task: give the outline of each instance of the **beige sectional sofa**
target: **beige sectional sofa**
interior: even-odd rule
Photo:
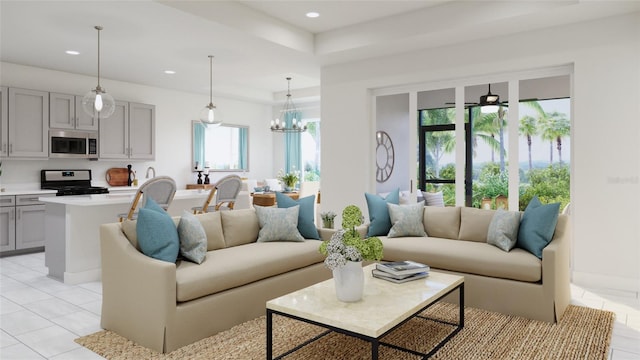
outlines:
[[[168,352],[264,314],[266,301],[331,277],[331,273],[323,264],[323,258],[318,252],[319,241],[256,243],[259,230],[258,220],[254,209],[246,209],[197,215],[205,229],[208,245],[206,260],[200,265],[179,259],[175,264],[149,258],[141,253],[137,244],[135,221],[101,225],[103,299],[101,324],[104,329],[111,330],[144,346],[160,352]],[[469,208],[448,208],[425,207],[424,224],[428,237],[381,238],[385,246],[384,260],[413,260],[427,263],[434,269],[460,274],[465,276],[465,304],[470,306],[552,322],[560,319],[570,299],[569,286],[569,241],[567,216],[560,215],[552,242],[544,249],[542,261],[520,248],[506,252],[486,243],[486,234],[494,211]],[[320,229],[321,238],[326,239],[332,235],[332,230]]]

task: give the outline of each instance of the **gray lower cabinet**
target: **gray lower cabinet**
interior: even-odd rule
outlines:
[[[54,194],[40,195],[42,194],[26,194],[28,195],[4,196],[0,196],[0,224],[2,224],[2,229],[0,232],[0,251],[4,253],[9,251],[30,249],[43,247],[45,243],[45,205],[38,200],[38,197],[45,196],[54,196]]]
[[[99,159],[106,159],[155,160],[155,105],[150,105],[130,102],[116,101],[116,108],[114,114],[108,118],[100,120],[99,145]]]

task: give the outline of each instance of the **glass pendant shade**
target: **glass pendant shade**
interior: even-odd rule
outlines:
[[[115,111],[115,101],[112,96],[108,93],[104,92],[103,90],[93,89],[85,94],[82,100],[82,107],[85,112],[93,117],[98,117],[102,119],[110,117]]]
[[[211,126],[220,126],[221,122],[216,106],[210,103],[201,110],[199,118],[202,123]]]

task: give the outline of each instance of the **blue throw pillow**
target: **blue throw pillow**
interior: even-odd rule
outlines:
[[[520,223],[517,242],[516,246],[526,250],[538,257],[542,260],[542,251],[548,244],[552,240],[558,218],[560,203],[556,203],[544,205],[543,206],[535,195],[526,208]]]
[[[296,200],[291,199],[290,197],[279,192],[276,192],[276,200],[278,208],[287,208],[299,205],[300,207],[298,217],[298,223],[297,227],[300,234],[307,239],[320,239],[314,220],[314,215],[315,195],[312,195]]]
[[[386,198],[383,198],[375,194],[365,193],[368,208],[370,224],[368,230],[367,237],[378,236],[386,236],[389,232],[392,226],[388,209],[386,204],[392,204],[399,205],[399,188],[388,194]]]
[[[180,244],[177,229],[170,215],[156,203],[152,199],[148,199],[144,208],[139,210],[136,230],[139,246],[144,254],[153,258],[169,262],[175,263],[179,252]]]

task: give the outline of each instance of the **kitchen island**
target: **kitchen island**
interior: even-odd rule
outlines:
[[[135,195],[135,191],[105,194],[49,197],[40,197],[39,200],[45,204],[45,264],[48,268],[50,277],[68,284],[76,284],[101,280],[100,234],[99,229],[101,224],[118,222],[118,214],[127,213]],[[167,212],[173,216],[181,216],[183,210],[189,210],[196,206],[202,206],[209,192],[200,190],[178,190]]]

